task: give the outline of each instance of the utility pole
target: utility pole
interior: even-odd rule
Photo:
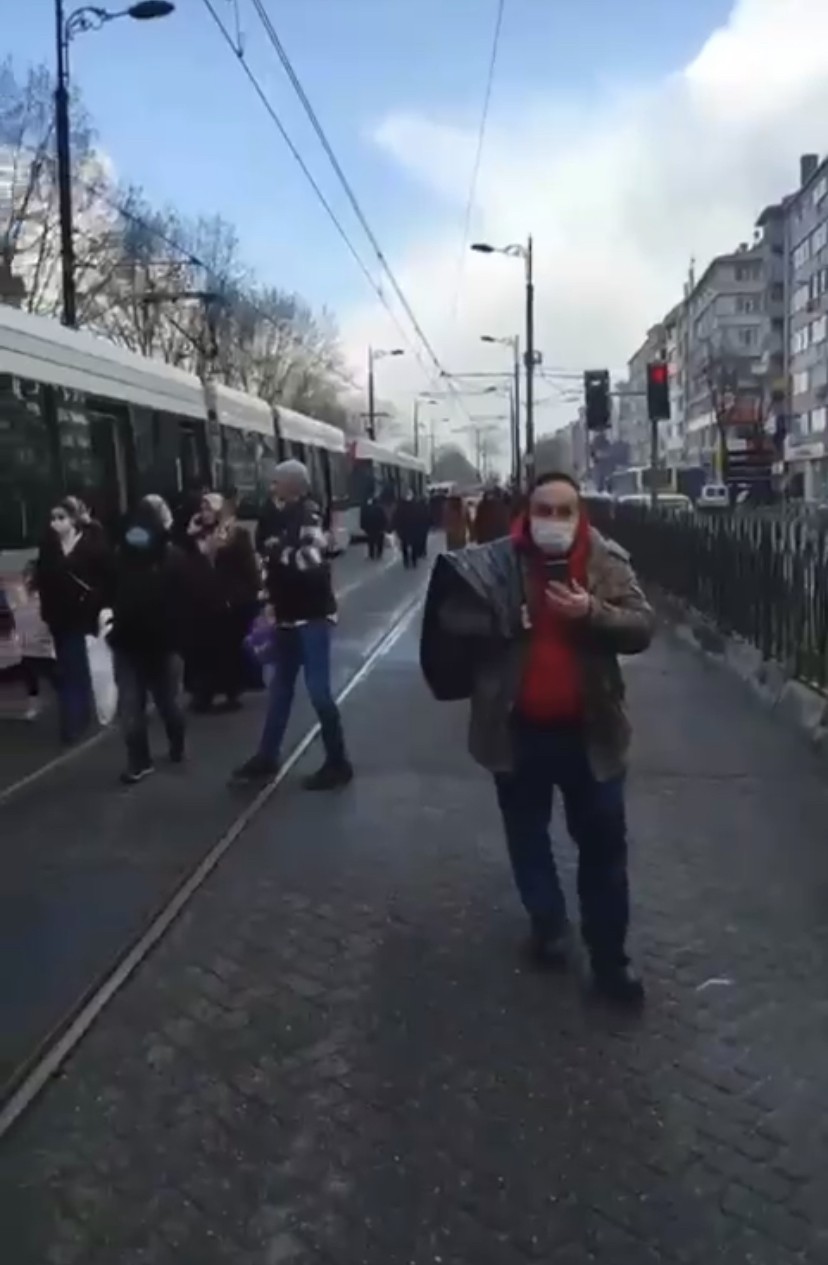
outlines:
[[[533,267],[533,240],[531,234],[528,238],[525,256],[526,274],[526,344],[525,363],[526,385],[526,454],[527,476],[530,480],[534,470],[534,449],[535,445],[534,422],[534,378],[535,360],[534,337],[534,290]]]
[[[62,324],[74,329],[77,324],[77,316],[71,173],[69,98],[67,80],[67,61],[68,41],[62,0],[55,0],[56,46],[56,86],[54,95],[56,150],[58,184],[62,285]]]
[[[368,417],[367,428],[368,438],[374,442],[376,439],[375,396],[374,371],[374,356],[372,348],[369,345],[368,352]]]

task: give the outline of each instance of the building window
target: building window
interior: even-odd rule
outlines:
[[[810,416],[810,427],[811,433],[823,432],[826,428],[826,406],[821,406],[812,410]]]
[[[775,282],[770,287],[770,298],[771,302],[781,302],[784,298],[784,285],[780,282]]]
[[[793,252],[793,265],[796,270],[801,267],[806,263],[810,257],[810,239],[806,238]]]
[[[761,265],[753,263],[751,264],[735,265],[734,270],[734,277],[737,282],[745,282],[757,280],[761,277]]]
[[[811,327],[811,342],[815,344],[825,341],[828,330],[828,318],[824,315],[813,321]]]
[[[818,205],[828,193],[828,177],[823,176],[815,186],[812,192],[812,201],[814,206]]]
[[[804,310],[810,297],[809,289],[808,285],[802,285],[797,288],[794,293],[792,303],[792,309],[794,313]]]
[[[792,387],[794,395],[800,395],[806,393],[809,387],[809,370],[806,369],[795,372],[792,376]]]
[[[824,222],[816,228],[812,235],[811,242],[811,255],[816,256],[828,243],[828,223]]]
[[[751,347],[756,346],[758,330],[750,325],[749,327],[742,327],[737,329],[736,333],[739,344],[744,347]]]
[[[758,296],[744,295],[740,295],[736,297],[736,304],[735,309],[737,314],[748,314],[760,311],[760,302]]]
[[[796,355],[806,350],[809,345],[810,337],[810,326],[807,325],[802,328],[794,332],[791,338],[791,354]]]

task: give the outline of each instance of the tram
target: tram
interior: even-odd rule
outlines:
[[[175,510],[183,509],[206,488],[235,492],[240,518],[255,517],[265,499],[276,463],[295,456],[308,466],[315,496],[323,507],[335,548],[346,549],[359,519],[355,499],[367,466],[378,481],[398,491],[426,474],[423,464],[360,439],[349,447],[341,429],[212,381],[206,383],[184,370],[133,353],[88,332],[68,329],[50,319],[0,306],[0,551],[33,549],[46,526],[50,508],[62,494],[80,495],[103,524],[114,527],[135,502],[150,491],[162,494]]]

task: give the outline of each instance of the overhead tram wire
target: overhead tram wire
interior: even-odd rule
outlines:
[[[335,172],[353,210],[368,239],[377,258],[414,330],[440,378],[444,376],[443,366],[432,345],[422,328],[399,282],[335,153],[326,133],[261,0],[252,0],[253,6],[272,45]],[[460,396],[454,395],[463,412],[467,412]],[[211,8],[210,0],[203,1]]]
[[[451,308],[452,321],[456,321],[469,241],[472,217],[477,190],[498,56],[506,0],[496,0],[497,5],[493,38],[477,140],[476,149],[464,219],[464,225],[455,288]]]
[[[410,334],[404,327],[386,298],[381,286],[373,276],[301,155],[256,77],[229,31],[218,14],[211,0],[202,0],[225,41],[230,48],[282,138],[308,181],[349,252],[367,281],[392,319],[400,334],[419,360],[419,352],[412,344]]]

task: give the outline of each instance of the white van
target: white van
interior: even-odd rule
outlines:
[[[729,509],[731,505],[729,489],[725,484],[711,483],[703,485],[697,503],[697,509]]]

